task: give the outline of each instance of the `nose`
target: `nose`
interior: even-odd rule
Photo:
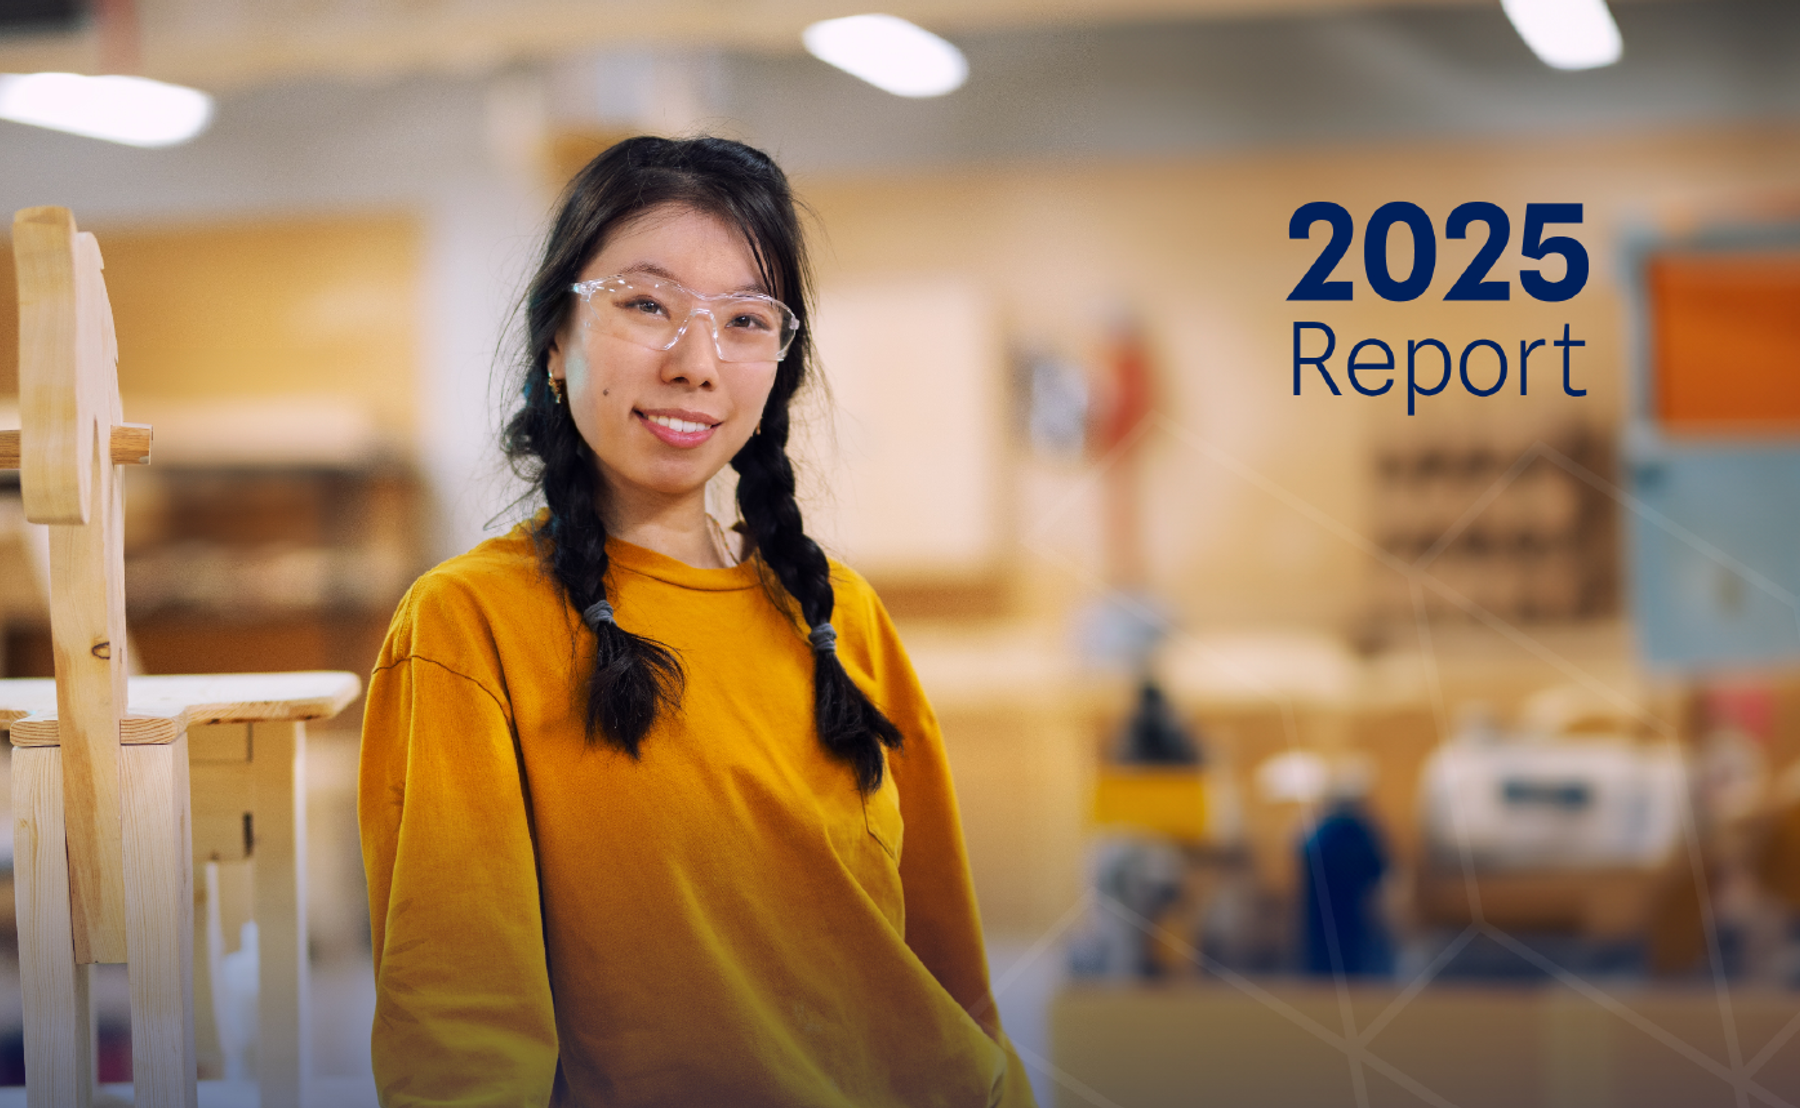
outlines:
[[[719,361],[717,345],[716,323],[710,311],[696,308],[682,324],[666,349],[669,354],[664,363],[663,377],[666,382],[685,381],[693,387],[705,389],[713,387]],[[697,318],[705,316],[704,324],[696,328]]]

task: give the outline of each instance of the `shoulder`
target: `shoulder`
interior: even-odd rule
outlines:
[[[841,639],[847,636],[874,636],[884,638],[893,636],[892,621],[875,590],[859,572],[835,559],[829,559],[830,579],[833,588],[834,602],[832,622]]]
[[[858,571],[835,558],[828,558],[830,578],[838,607],[848,604],[859,609],[871,604],[879,608],[879,600],[872,586]]]
[[[907,764],[941,760],[942,739],[936,717],[895,624],[873,587],[860,573],[833,559],[830,564],[835,601],[833,624],[839,635],[839,656],[849,674],[905,737],[904,754],[896,752],[893,764],[897,771]]]
[[[829,562],[834,595],[833,626],[838,634],[840,656],[853,673],[861,673],[880,693],[878,701],[897,688],[913,689],[917,683],[898,631],[876,591],[862,575],[850,567],[834,559]]]
[[[432,568],[416,580],[401,601],[389,629],[381,660],[384,665],[410,657],[422,657],[449,665],[497,652],[496,637],[521,621],[560,618],[563,608],[560,593],[545,571],[528,522]]]

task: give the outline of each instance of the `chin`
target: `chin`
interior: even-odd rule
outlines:
[[[664,497],[678,498],[704,490],[711,477],[725,467],[726,462],[722,461],[717,465],[705,465],[694,463],[649,466],[636,472],[619,475],[624,483]]]

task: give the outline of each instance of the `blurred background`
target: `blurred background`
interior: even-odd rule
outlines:
[[[556,191],[594,153],[630,133],[721,133],[772,152],[810,207],[824,391],[808,399],[801,446],[809,530],[876,583],[940,714],[957,778],[999,1002],[1045,1105],[1735,1105],[1800,1103],[1800,10],[1789,0],[1611,0],[1623,54],[1612,64],[1561,70],[1539,59],[1497,2],[1330,0],[910,0],[887,8],[944,37],[966,58],[966,84],[935,98],[893,96],[805,52],[804,27],[854,10],[822,0],[642,5],[554,0],[12,0],[0,4],[0,73],[137,73],[211,94],[211,126],[183,144],[144,149],[0,120],[0,209],[62,204],[99,237],[117,323],[125,418],[155,425],[155,465],[128,473],[126,595],[135,653],[147,673],[370,668],[395,602],[417,573],[526,515],[495,442],[514,395],[512,313]],[[366,1076],[373,994],[354,804],[358,706],[311,734],[307,784],[316,1071]],[[1295,386],[1295,321],[1330,325],[1337,381],[1356,341],[1522,344],[1571,336],[1586,346],[1535,353],[1529,389],[1425,396],[1334,394],[1312,370]],[[1481,242],[1443,234],[1450,211],[1470,200],[1497,204],[1521,230],[1528,204],[1578,204],[1591,277],[1572,300],[1443,301]],[[1295,209],[1321,199],[1343,205],[1357,229],[1389,201],[1417,203],[1439,231],[1437,280],[1410,303],[1375,298],[1355,247],[1336,270],[1355,300],[1289,302],[1326,240],[1288,237]],[[48,676],[52,662],[37,543],[1,473],[0,676]],[[0,427],[16,426],[16,316],[0,309]],[[103,1027],[123,1020],[123,974],[101,980]],[[1509,239],[1491,278],[1534,267]],[[17,986],[0,1001],[17,1061]],[[1387,244],[1394,274],[1412,265],[1406,234]]]

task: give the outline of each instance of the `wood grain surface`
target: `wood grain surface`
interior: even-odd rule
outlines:
[[[171,726],[179,731],[198,724],[327,719],[341,712],[362,690],[358,676],[341,671],[305,671],[301,672],[204,675],[143,676],[130,678],[122,739],[126,744],[172,742]],[[0,728],[10,729],[14,746],[57,745],[58,719],[54,681],[40,678],[0,680]]]
[[[110,429],[110,454],[113,465],[144,465],[150,463],[154,428],[147,424],[117,424]],[[21,433],[19,429],[0,430],[0,470],[17,469],[21,463]]]

